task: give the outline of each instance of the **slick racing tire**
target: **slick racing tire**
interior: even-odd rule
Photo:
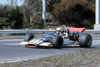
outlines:
[[[92,44],[92,36],[90,34],[86,33],[82,33],[82,35],[81,33],[78,40],[80,47],[85,48],[90,48]]]
[[[52,44],[54,48],[58,49],[62,48],[63,42],[63,38],[60,36],[54,36],[54,38],[52,40]]]
[[[27,42],[31,40],[33,37],[34,39],[34,35],[32,34],[26,34],[24,38],[24,41]]]

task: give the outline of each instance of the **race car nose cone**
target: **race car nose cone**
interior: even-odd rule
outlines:
[[[28,44],[28,42],[22,42],[19,44],[23,45]]]

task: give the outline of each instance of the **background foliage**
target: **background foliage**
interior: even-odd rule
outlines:
[[[2,7],[4,6],[0,7],[0,28],[11,26],[12,28],[16,28],[17,29],[22,28],[23,24],[22,25],[23,21],[23,13],[21,12],[19,7],[17,7],[13,9],[8,6],[6,6]]]
[[[66,26],[79,27],[93,28],[93,27],[95,20],[95,0],[46,0],[47,2],[47,13],[48,11],[51,15],[52,13],[53,19],[56,19],[52,22],[54,23],[59,22],[57,23],[58,25],[61,24],[59,25],[65,24]],[[6,6],[0,6],[0,29],[4,28],[4,27],[8,28],[9,26],[13,29],[19,29],[32,28],[30,29],[35,28],[44,28],[43,26],[42,13],[41,15],[42,7],[42,1],[40,0],[25,0],[25,3],[23,5],[18,7],[19,6],[14,7]]]
[[[95,20],[95,0],[62,0],[57,3],[55,4],[51,4],[49,6],[51,5],[52,7],[53,8],[50,7],[51,10],[47,10],[51,12],[52,12],[52,13],[55,17],[57,22],[58,21],[60,24],[64,24],[68,26],[76,27],[80,27],[93,28],[93,27]],[[52,2],[51,0],[50,4],[51,2]]]

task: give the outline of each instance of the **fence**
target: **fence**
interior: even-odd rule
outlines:
[[[44,33],[55,32],[55,30],[0,30],[0,34],[22,34],[35,33]],[[85,33],[100,33],[100,30],[86,30]]]

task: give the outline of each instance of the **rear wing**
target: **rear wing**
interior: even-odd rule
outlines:
[[[68,27],[66,28],[70,30],[68,31],[75,32],[83,32],[87,29],[85,28],[76,28]]]

